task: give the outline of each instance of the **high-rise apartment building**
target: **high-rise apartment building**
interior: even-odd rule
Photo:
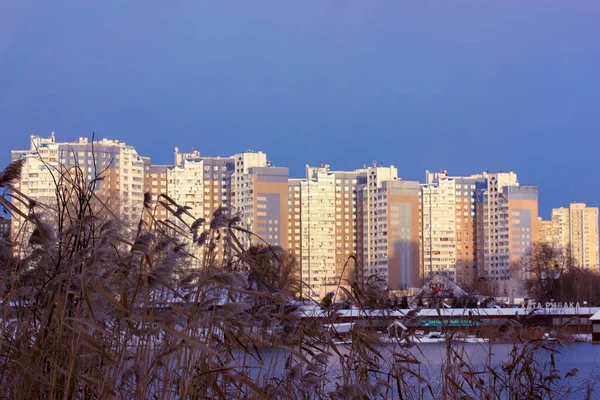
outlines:
[[[571,257],[574,265],[580,267],[598,271],[598,261],[599,254],[598,247],[598,208],[594,207],[586,207],[586,205],[581,203],[573,203],[567,208],[556,208],[552,210],[552,238],[554,243],[566,250]]]
[[[307,179],[293,179],[289,181],[289,198],[288,203],[290,244],[293,252],[300,259],[302,278],[306,285],[305,295],[320,298],[337,287],[355,279],[361,280],[371,275],[377,275],[388,283],[389,288],[404,289],[420,284],[418,235],[419,229],[419,184],[415,182],[405,182],[398,179],[396,167],[373,167],[349,171],[331,171],[327,164],[320,167],[307,167]],[[350,255],[355,255],[357,263],[352,259]]]
[[[336,279],[335,260],[335,229],[336,225],[335,204],[335,176],[329,172],[328,167],[316,168],[307,167],[307,179],[300,182],[301,210],[301,252],[302,256],[301,269],[301,277],[304,283],[310,287],[307,294],[316,297],[323,297],[330,288],[335,288],[336,282],[340,278]]]
[[[520,186],[515,173],[485,173],[485,181],[478,182],[476,194],[478,274],[492,281],[498,295],[512,295],[512,285],[508,282],[512,277],[514,281],[521,278],[518,265],[522,257],[530,253],[533,242],[538,238],[537,222],[538,218],[538,192],[537,187],[529,186]]]
[[[358,218],[362,219],[358,230],[361,235],[358,239],[363,241],[359,255],[362,262],[364,278],[374,274],[387,281],[389,289],[397,290],[418,286],[420,282],[419,268],[420,264],[419,245],[419,220],[420,216],[419,205],[419,183],[399,180],[397,174],[397,170],[394,166],[386,167],[380,167],[374,166],[367,168],[367,178],[358,198],[358,207],[359,213]]]
[[[412,181],[386,181],[383,186],[387,191],[388,208],[387,213],[388,232],[387,236],[388,258],[387,269],[388,275],[387,280],[389,289],[406,289],[421,286],[419,242],[419,230],[420,226],[419,217],[419,183]]]
[[[197,150],[190,153],[180,153],[176,147],[175,152],[176,164],[167,168],[167,194],[178,204],[189,208],[189,212],[197,218],[203,217],[209,220],[216,209],[223,205],[229,204],[228,189],[230,177],[233,171],[233,159],[220,157],[201,157]]]
[[[190,227],[196,218],[206,218],[205,227],[199,230],[207,229],[213,214],[219,207],[229,204],[229,185],[230,177],[233,171],[233,157],[201,157],[199,152],[195,150],[187,153],[179,152],[178,148],[175,148],[175,165],[167,166],[150,166],[150,189],[156,199],[162,194],[167,195],[180,206],[185,207],[187,211],[180,216]],[[157,204],[157,219],[168,219],[174,224],[185,230],[187,227],[160,204]],[[225,250],[226,232],[222,232],[222,240],[218,242],[217,253],[217,259],[222,259]],[[202,248],[193,248],[190,243],[190,250],[193,254],[200,255]],[[175,207],[167,202],[170,207]]]
[[[570,204],[570,236],[571,254],[576,265],[578,265],[586,269],[598,270],[598,208],[588,208],[585,204],[577,203]]]
[[[188,212],[198,218],[204,216],[204,205],[203,162],[199,160],[193,160],[183,159],[180,165],[171,166],[167,168],[167,190],[165,193],[178,204],[187,208]],[[218,200],[222,199],[219,192]],[[187,218],[186,213],[181,216]]]
[[[439,274],[451,280],[456,281],[457,243],[455,210],[456,206],[456,184],[453,179],[443,178],[434,183],[425,184],[421,188],[421,210],[422,226],[421,230],[422,252],[422,273],[425,277]]]
[[[233,155],[234,167],[230,180],[231,190],[231,203],[233,207],[232,213],[239,213],[241,219],[240,223],[241,227],[253,232],[266,242],[270,244],[279,245],[284,248],[288,248],[288,184],[289,172],[287,167],[274,167],[267,161],[266,154],[262,153],[247,152]],[[243,245],[262,243],[252,235],[244,234],[239,236]]]
[[[363,228],[362,237],[358,238],[363,241],[362,266],[366,277],[370,275],[379,275],[382,279],[387,279],[387,197],[386,199],[387,190],[383,188],[383,182],[398,179],[397,170],[394,166],[386,167],[378,167],[375,164],[367,169],[367,183],[363,186],[361,195],[359,199],[364,203],[361,208],[362,214],[358,217],[363,219]]]
[[[62,173],[74,177],[76,167],[87,182],[91,182],[95,177],[100,175],[104,178],[95,182],[97,198],[124,221],[137,221],[142,215],[146,174],[150,166],[149,158],[140,156],[133,147],[117,140],[102,139],[93,143],[83,136],[75,142],[57,142],[54,133],[46,139],[31,134],[29,150],[11,150],[12,160],[24,159],[22,179],[15,184],[16,188],[28,196],[46,204],[56,204],[56,183]],[[20,218],[13,218],[13,232],[19,231],[22,222]],[[22,204],[15,202],[16,207],[23,208]]]
[[[331,171],[327,164],[320,167],[306,167],[307,174],[306,179],[290,179],[289,184],[289,198],[288,202],[289,220],[289,238],[290,248],[299,259],[301,276],[306,285],[304,295],[317,298],[322,297],[329,291],[335,291],[338,285],[346,286],[349,281],[355,278],[355,262],[349,258],[355,251],[356,187],[366,176],[364,171]]]
[[[461,285],[471,284],[477,275],[475,193],[476,183],[484,179],[483,175],[461,176],[451,177],[446,171],[435,173],[426,171],[426,184],[422,185],[421,192],[421,204],[422,220],[421,229],[422,273],[425,277],[436,273]]]
[[[244,246],[263,243],[280,245],[288,247],[288,168],[273,167],[262,152],[247,152],[228,157],[204,157],[196,150],[181,152],[176,147],[174,160],[176,164],[169,166],[151,166],[148,180],[148,187],[156,197],[163,192],[179,205],[186,207],[188,212],[197,218],[204,217],[209,223],[215,210],[222,206],[230,207],[230,215],[239,215],[241,219],[239,226],[257,235],[260,239],[250,234],[237,232],[238,238]],[[173,220],[163,207],[158,206],[156,215]],[[191,225],[191,217],[184,215],[184,219]],[[224,246],[225,240],[219,242]]]

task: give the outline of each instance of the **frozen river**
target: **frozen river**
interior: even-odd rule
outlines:
[[[584,387],[600,373],[600,345],[594,345],[590,343],[570,343],[563,346],[552,344],[547,345],[556,349],[555,360],[559,374],[563,377],[566,373],[574,368],[579,370],[578,374],[568,380],[569,384],[576,392],[568,397],[576,400],[585,398],[584,390],[576,390]],[[433,386],[439,385],[442,366],[446,356],[446,346],[442,344],[424,344],[417,347],[405,348],[401,351],[409,351],[420,363],[417,371]],[[513,346],[512,344],[497,343],[499,344],[464,344],[463,359],[468,359],[470,365],[479,370],[483,369],[490,356],[490,365],[495,366],[506,361]],[[266,349],[261,351],[262,362],[247,358],[242,362],[246,365],[251,362],[257,374],[282,376],[285,372],[285,363],[290,353],[279,349]],[[342,370],[339,355],[334,354],[328,359],[327,369],[328,389],[333,390]],[[397,347],[391,345],[381,345],[378,349],[383,356],[382,369],[385,372],[389,371],[390,366],[386,359]],[[538,351],[536,358],[542,362],[550,359],[549,353],[542,351]],[[349,351],[350,345],[339,345],[342,355]],[[593,386],[599,395],[591,397],[600,399],[600,383]]]

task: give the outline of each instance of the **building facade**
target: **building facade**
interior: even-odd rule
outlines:
[[[166,208],[160,203],[160,195],[168,195],[168,171],[171,166],[167,165],[150,165],[149,171],[147,172],[145,181],[146,191],[152,194],[153,202],[153,211],[152,209],[153,216],[146,219],[150,223],[153,218],[157,220],[166,220],[170,214]]]
[[[477,235],[476,224],[475,191],[477,183],[486,179],[482,175],[464,176],[449,176],[446,171],[434,173],[426,171],[426,184],[422,185],[421,194],[422,226],[421,224],[422,275],[426,276],[435,274],[444,276],[460,285],[470,285],[477,276],[477,262],[476,243]]]
[[[304,295],[319,298],[331,291],[336,291],[338,285],[348,287],[349,282],[355,279],[356,268],[355,258],[351,257],[356,252],[356,216],[357,210],[356,189],[366,176],[363,170],[349,171],[331,171],[329,166],[311,167],[306,165],[306,179],[289,179],[289,198],[288,203],[289,219],[289,246],[300,261],[301,276],[306,285]]]
[[[374,165],[366,169],[366,181],[362,188],[357,209],[359,211],[357,216],[361,221],[358,231],[362,235],[356,239],[363,242],[358,254],[363,270],[362,275],[364,280],[370,276],[377,276],[387,282],[388,287],[393,290],[404,290],[420,285],[420,258],[419,245],[420,215],[419,182],[401,181],[397,175],[397,170],[394,166],[383,167]]]
[[[420,216],[419,183],[412,181],[386,181],[383,185],[386,190],[387,204],[387,224],[388,228],[387,235],[387,277],[388,287],[392,290],[405,290],[420,286],[422,282],[420,271],[419,234],[420,226]],[[385,238],[386,232],[381,235]]]
[[[561,248],[568,252],[571,256],[573,265],[592,270],[598,271],[598,259],[599,255],[598,246],[598,208],[594,207],[588,207],[582,203],[573,203],[567,208],[556,208],[552,210],[552,236],[553,242]]]
[[[538,237],[537,241],[540,243],[551,244],[553,243],[553,234],[552,221],[546,221],[539,217],[538,218]]]
[[[421,234],[422,264],[421,268],[423,276],[428,277],[435,275],[441,275],[453,281],[457,280],[456,266],[457,262],[457,240],[455,208],[457,203],[456,194],[456,181],[451,178],[445,177],[421,186],[421,213],[422,217]]]
[[[187,158],[176,150],[175,157],[179,164],[167,167],[167,182],[166,193],[176,202],[180,205],[189,207],[189,212],[197,218],[201,217],[209,220],[216,209],[229,203],[229,189],[230,178],[233,171],[233,158],[213,157],[201,157],[197,154]]]
[[[56,201],[56,177],[62,174],[67,177],[77,171],[87,183],[93,182],[100,202],[123,220],[137,222],[143,214],[144,192],[151,192],[156,206],[150,219],[175,222],[171,211],[155,202],[161,194],[168,196],[193,216],[184,216],[187,226],[200,217],[210,220],[215,210],[224,205],[229,206],[231,215],[240,216],[238,236],[244,248],[257,243],[278,245],[294,254],[299,264],[306,297],[320,298],[341,284],[375,275],[383,279],[391,290],[402,290],[420,286],[424,277],[440,275],[462,286],[468,286],[481,277],[498,283],[498,295],[511,289],[510,281],[516,278],[515,266],[536,241],[557,244],[569,250],[575,264],[590,269],[598,270],[598,209],[575,203],[566,208],[552,209],[552,222],[538,219],[537,187],[519,185],[516,173],[485,173],[468,176],[451,176],[445,171],[433,173],[427,171],[425,184],[400,180],[395,166],[385,167],[377,164],[352,171],[332,171],[327,164],[316,167],[306,166],[306,177],[290,180],[288,168],[272,166],[265,153],[248,151],[227,157],[202,157],[198,151],[180,152],[176,147],[173,165],[152,165],[147,157],[140,156],[134,148],[116,140],[103,139],[92,143],[83,137],[73,142],[57,142],[53,133],[48,139],[31,135],[29,150],[12,150],[12,160],[25,159],[21,179],[15,187],[38,201],[50,204]],[[20,231],[22,222],[16,217],[11,221],[13,233]],[[100,174],[103,180],[93,181]]]
[[[477,219],[477,249],[479,276],[484,277],[492,283],[495,295],[512,296],[519,293],[522,289],[519,284],[522,278],[521,259],[531,253],[533,243],[538,237],[538,188],[531,186],[519,186],[515,173],[503,173],[486,174],[486,181],[478,183],[480,187],[476,193],[476,207]]]
[[[84,184],[94,184],[97,197],[93,202],[98,209],[107,208],[125,223],[135,223],[142,217],[144,197],[144,189],[147,185],[145,178],[150,166],[149,158],[140,156],[133,147],[117,140],[102,139],[93,143],[83,136],[75,142],[57,142],[53,132],[47,139],[31,134],[29,150],[11,150],[12,161],[23,159],[22,179],[15,183],[15,187],[24,194],[42,203],[56,207],[56,197],[57,183],[68,185],[80,175]],[[20,217],[12,218],[12,231],[18,233],[23,223]],[[25,211],[24,205],[15,201],[16,206]]]
[[[328,166],[317,168],[307,167],[307,178],[300,183],[301,235],[301,278],[307,286],[306,295],[317,298],[322,298],[329,290],[335,290],[335,286],[339,279],[336,275],[335,260],[336,253],[335,232],[336,225],[335,188],[336,179],[334,175],[330,173]]]
[[[265,167],[253,167],[249,169],[248,176],[251,177],[251,184],[253,207],[252,214],[247,212],[242,220],[250,221],[250,227],[252,231],[268,244],[280,246],[286,250],[288,246],[288,186],[289,172],[288,168],[282,167],[274,167],[269,165]],[[253,238],[254,243],[262,243]]]

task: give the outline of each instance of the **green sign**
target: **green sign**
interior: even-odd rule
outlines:
[[[452,327],[469,326],[477,326],[481,324],[480,321],[471,320],[467,318],[451,318],[447,319],[437,318],[430,318],[422,320],[420,325],[426,327],[437,327],[448,326]]]

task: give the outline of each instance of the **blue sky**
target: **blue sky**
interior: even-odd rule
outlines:
[[[171,162],[175,145],[181,149],[198,148],[203,155],[226,155],[250,149],[265,151],[274,165],[289,166],[292,176],[303,176],[305,164],[329,163],[334,169],[352,169],[376,161],[397,166],[402,179],[423,180],[425,170],[447,169],[451,174],[470,174],[485,170],[518,172],[521,183],[540,186],[540,213],[547,217],[550,209],[576,200],[599,206],[600,185],[595,183],[600,127],[600,0],[555,0],[283,1],[60,1],[37,2],[21,0],[0,2],[0,165],[9,163],[9,149],[27,147],[29,133],[46,135],[55,130],[59,140],[70,140],[99,131],[100,136],[124,140],[157,163]]]

